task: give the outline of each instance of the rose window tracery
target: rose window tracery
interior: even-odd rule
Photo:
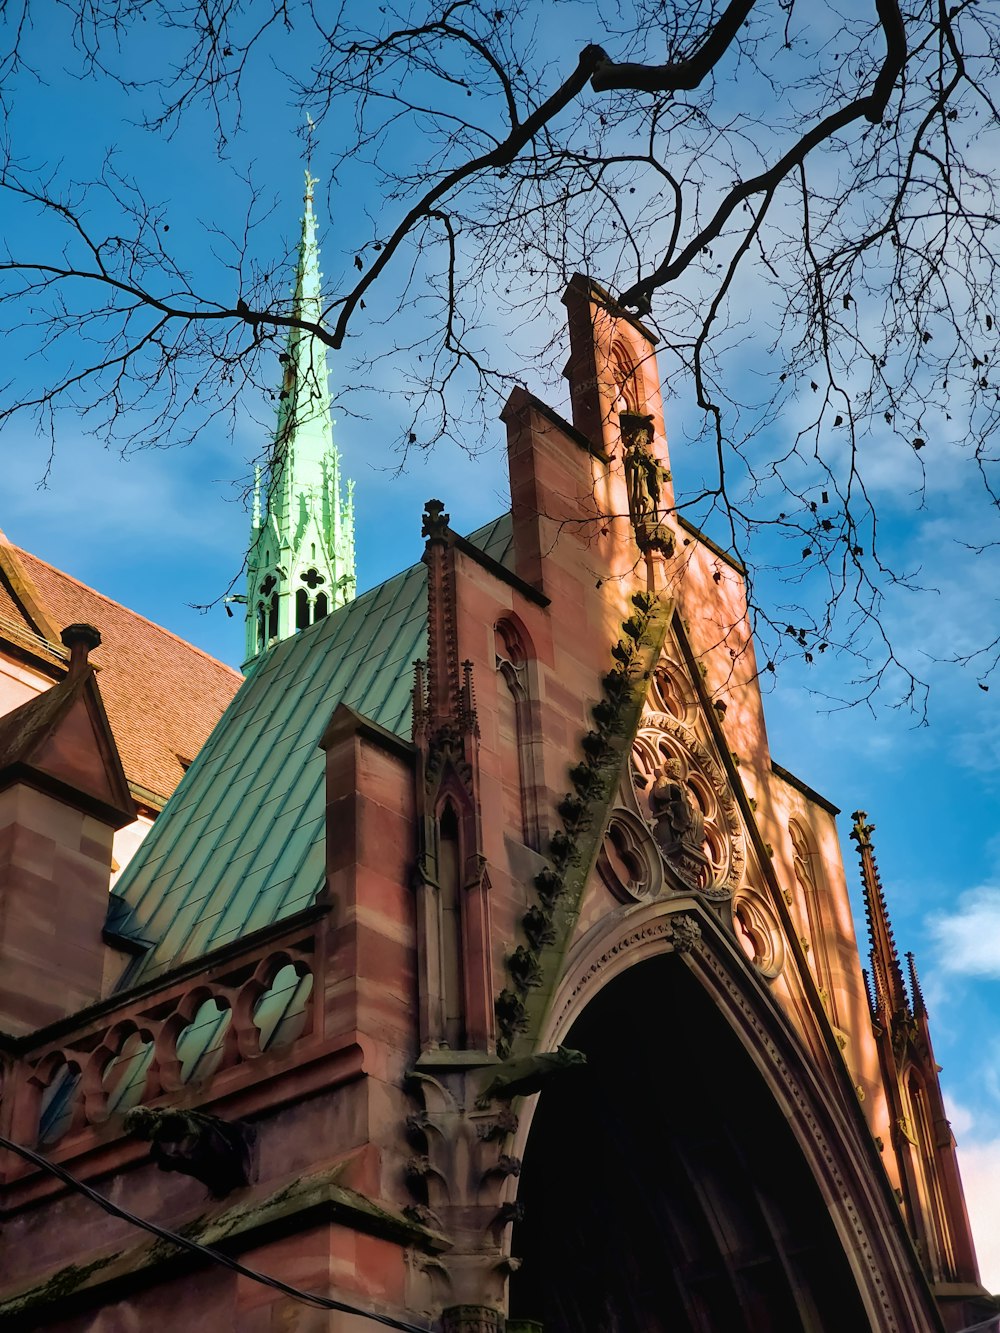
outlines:
[[[678,663],[664,656],[654,669],[650,685],[649,703],[658,712],[669,715],[689,725],[693,719],[695,708],[693,692],[683,670]]]
[[[640,815],[649,828],[666,867],[680,883],[679,887],[698,890],[712,897],[728,897],[739,883],[744,863],[743,838],[733,799],[718,765],[679,719],[667,712],[647,716],[634,742],[630,766],[632,786]]]

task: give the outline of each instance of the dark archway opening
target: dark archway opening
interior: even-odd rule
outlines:
[[[576,1022],[565,1044],[587,1052],[588,1066],[571,1070],[542,1093],[525,1150],[519,1195],[525,1214],[514,1230],[514,1252],[523,1262],[511,1280],[511,1318],[542,1321],[545,1333],[857,1333],[869,1327],[853,1276],[823,1200],[787,1123],[751,1060],[708,995],[678,957],[669,954],[638,965],[606,986]]]

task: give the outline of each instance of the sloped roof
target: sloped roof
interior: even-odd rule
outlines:
[[[426,648],[426,567],[419,563],[344,606],[310,628],[270,649],[249,676],[115,887],[130,913],[117,929],[152,946],[127,969],[120,986],[128,986],[284,918],[312,903],[323,884],[325,865],[325,757],[318,745],[335,707],[341,703],[400,736],[409,736],[413,662]],[[471,535],[469,541],[497,562],[507,563],[511,546],[511,518],[507,514]]]
[[[0,718],[0,785],[28,774],[61,794],[68,789],[118,828],[135,819],[135,809],[91,665],[85,664],[57,683]]]
[[[184,774],[184,764],[196,754],[241,683],[241,674],[161,627],[99,593],[29,553],[0,538],[0,573],[15,575],[14,597],[4,578],[0,578],[0,636],[20,626],[12,640],[30,648],[33,642],[54,663],[66,657],[58,644],[45,644],[50,630],[83,621],[100,629],[102,642],[89,658],[99,670],[99,687],[126,774],[131,784],[165,801]],[[32,608],[21,605],[17,589],[22,579],[50,624],[40,627],[32,620]]]

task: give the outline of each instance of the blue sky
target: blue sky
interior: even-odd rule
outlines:
[[[996,818],[1000,760],[1000,685],[945,660],[997,633],[997,554],[987,549],[971,561],[961,543],[982,530],[983,506],[973,482],[948,449],[929,461],[928,501],[921,505],[913,461],[874,439],[879,461],[872,474],[886,548],[931,591],[899,595],[886,607],[886,622],[933,684],[927,727],[886,697],[873,708],[836,709],[827,698],[851,692],[857,663],[830,655],[810,668],[793,662],[780,671],[765,702],[773,757],[840,806],[845,861],[858,908],[856,860],[847,836],[851,810],[864,807],[877,827],[875,846],[901,949],[915,951],[931,1013],[937,1055],[966,1166],[964,1175],[988,1284],[1000,1289],[1000,1236],[990,1223],[1000,1175],[1000,834]],[[51,470],[48,441],[16,421],[0,435],[0,526],[14,541],[228,661],[239,664],[243,642],[242,620],[227,618],[219,601],[239,573],[248,530],[244,493],[250,462],[266,444],[270,405],[249,399],[230,437],[219,423],[184,450],[138,449],[126,456],[89,435],[72,409],[60,416]],[[228,304],[233,296],[205,225],[238,226],[248,196],[239,174],[251,166],[268,202],[252,244],[261,257],[287,254],[297,241],[302,189],[300,118],[281,79],[267,78],[245,106],[245,125],[221,159],[208,121],[194,114],[171,139],[135,126],[133,100],[103,83],[77,79],[64,32],[49,30],[44,82],[23,81],[6,129],[30,165],[81,180],[99,173],[106,146],[117,145],[119,167],[167,205],[172,237],[194,271]],[[340,401],[337,437],[347,475],[355,477],[359,587],[363,589],[419,558],[421,505],[432,494],[442,497],[457,529],[470,530],[508,506],[502,425],[467,439],[469,452],[448,441],[431,452],[412,451],[402,472],[390,447],[407,415],[389,371],[360,381],[351,363],[399,336],[377,299],[348,356],[331,359],[332,381]],[[333,284],[348,269],[377,195],[359,194],[364,182],[345,178],[339,194],[318,196],[324,269]],[[688,387],[680,383],[666,413],[674,473],[680,494],[702,476],[703,454]],[[524,328],[526,384],[568,415],[558,375],[540,370],[534,358],[562,317],[556,304],[536,327]],[[0,198],[0,224],[11,245],[46,240],[36,218]],[[313,167],[322,180],[336,124],[326,122]],[[510,338],[510,328],[494,328],[486,310],[480,335],[485,346]],[[776,577],[763,575],[762,593],[777,606],[789,593]],[[794,403],[762,447],[788,434],[797,423]],[[150,53],[142,33],[124,54],[141,67]],[[45,368],[31,362],[14,368],[30,384]],[[774,553],[761,545],[761,564]]]

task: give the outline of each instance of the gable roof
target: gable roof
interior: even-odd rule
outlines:
[[[0,636],[58,668],[67,658],[58,640],[58,629],[79,621],[96,625],[103,640],[90,656],[99,671],[100,691],[127,778],[138,796],[159,805],[166,801],[183,775],[185,762],[194,757],[241,683],[241,674],[182,639],[16,546],[0,535]]]
[[[262,657],[198,755],[169,804],[118,881],[115,895],[124,901],[129,916],[116,919],[116,932],[151,944],[147,952],[133,961],[119,984],[125,988],[309,907],[323,886],[325,871],[325,756],[319,744],[335,707],[341,703],[395,734],[409,738],[413,663],[426,652],[426,568],[421,562],[366,593],[299,634],[275,645]],[[508,563],[513,538],[509,514],[473,533],[468,540],[497,563]]]
[[[0,787],[24,778],[69,799],[73,805],[88,807],[117,829],[134,820],[135,810],[98,689],[93,667],[86,663],[56,684],[0,718]]]

